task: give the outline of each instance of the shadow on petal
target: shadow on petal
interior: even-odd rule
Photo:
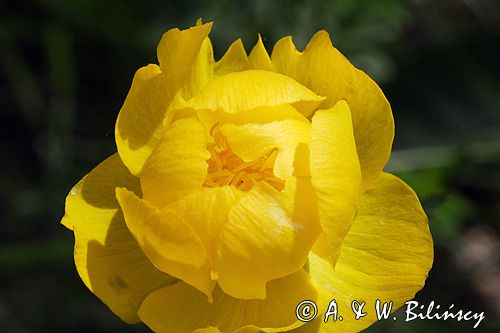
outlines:
[[[178,280],[158,270],[146,257],[126,227],[121,212],[116,212],[109,226],[104,244],[92,239],[87,244],[86,253],[81,253],[76,247],[75,258],[80,275],[87,275],[88,288],[125,321],[131,323],[139,322],[137,312],[144,299],[153,291],[169,285]],[[78,264],[85,259],[85,266]]]

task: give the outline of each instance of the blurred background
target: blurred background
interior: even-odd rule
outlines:
[[[188,28],[200,17],[215,24],[211,36],[218,59],[234,39],[242,37],[248,52],[261,32],[269,52],[279,38],[290,34],[299,48],[303,48],[314,32],[323,28],[330,33],[334,43],[355,65],[368,73],[379,83],[392,105],[396,124],[394,150],[387,170],[400,176],[416,190],[429,217],[435,244],[435,263],[425,286],[416,299],[428,304],[432,299],[446,307],[453,303],[456,308],[486,313],[487,318],[474,332],[499,332],[500,299],[500,3],[496,0],[366,0],[214,1],[186,0],[173,2],[149,0],[124,1],[120,0],[0,0],[0,320],[2,332],[147,332],[145,325],[125,325],[83,285],[73,265],[73,234],[58,223],[64,212],[64,199],[70,188],[93,167],[115,151],[113,131],[115,119],[129,88],[134,73],[139,67],[156,61],[156,45],[163,32],[173,27]],[[366,332],[472,332],[473,322],[415,320],[409,324],[401,321],[379,322]]]

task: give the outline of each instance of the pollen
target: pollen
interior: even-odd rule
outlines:
[[[234,153],[230,148],[225,137],[220,130],[220,125],[216,124],[212,128],[210,132],[215,142],[207,144],[207,148],[211,154],[211,158],[207,160],[208,166],[208,173],[204,183],[205,187],[218,187],[228,185],[233,185],[244,191],[248,191],[257,183],[261,181],[266,182],[281,192],[284,186],[284,182],[273,174],[273,169],[277,154],[277,149],[273,150],[269,153],[253,161],[245,162]]]

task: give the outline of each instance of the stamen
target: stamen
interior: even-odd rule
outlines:
[[[244,191],[249,191],[255,183],[263,180],[278,190],[282,190],[284,186],[284,182],[273,174],[273,169],[277,154],[277,150],[274,150],[267,154],[253,161],[245,162],[232,152],[227,143],[226,139],[220,130],[220,125],[217,123],[211,128],[210,133],[216,142],[208,144],[207,148],[211,154],[208,164],[208,173],[205,181],[204,186],[209,187],[215,187],[227,185],[233,185]]]

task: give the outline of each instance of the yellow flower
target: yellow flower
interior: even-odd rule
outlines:
[[[389,158],[394,131],[390,105],[377,85],[364,73],[356,69],[332,46],[328,33],[321,31],[314,35],[304,52],[297,51],[289,37],[279,40],[269,57],[260,38],[248,56],[238,39],[221,59],[214,62],[209,35],[212,24],[199,24],[186,30],[173,29],[164,34],[158,46],[159,65],[151,64],[138,70],[117,120],[115,133],[118,153],[106,159],[80,181],[69,193],[62,223],[75,233],[75,264],[84,284],[127,323],[143,322],[157,332],[282,332],[358,332],[377,320],[373,309],[361,320],[353,320],[351,301],[366,302],[371,310],[377,300],[394,302],[394,310],[421,290],[433,260],[433,245],[426,216],[414,192],[398,178],[381,171]],[[303,300],[316,301],[320,313],[315,320],[305,324],[296,318],[296,307]],[[324,323],[322,315],[332,299],[336,299],[343,321]]]

